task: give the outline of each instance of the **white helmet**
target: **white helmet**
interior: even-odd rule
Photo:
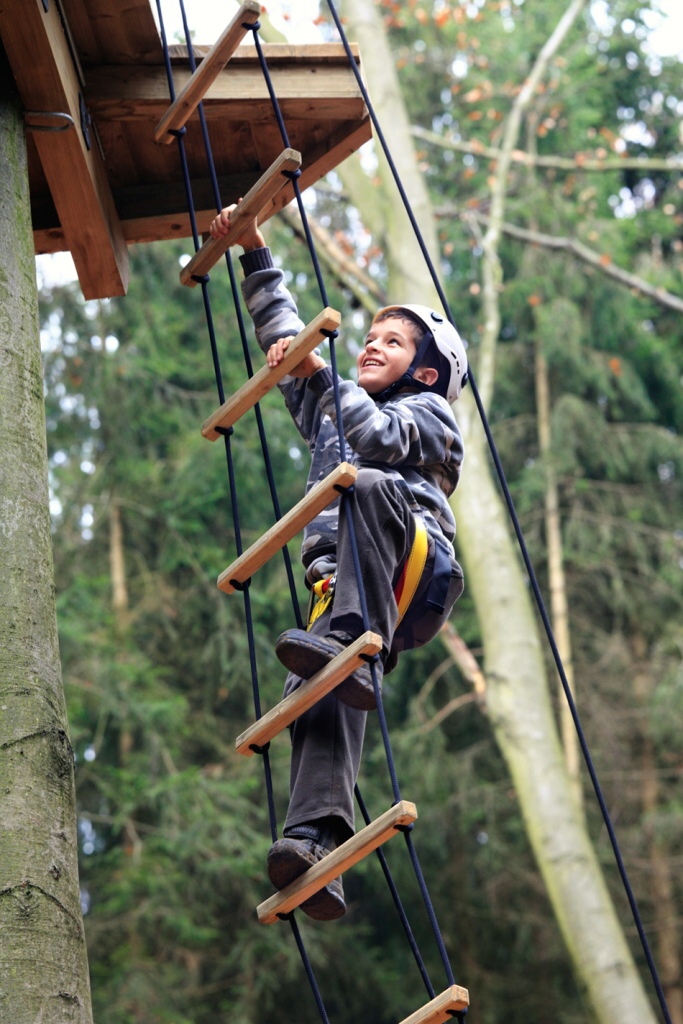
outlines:
[[[438,390],[451,404],[458,399],[467,380],[468,370],[468,362],[465,348],[457,330],[444,316],[429,307],[418,304],[389,305],[379,310],[373,319],[373,323],[383,314],[390,312],[399,313],[403,310],[407,311],[418,319],[432,338],[439,352],[444,358],[450,370],[450,375],[445,387],[442,381],[437,382]],[[417,369],[416,364],[411,370]]]

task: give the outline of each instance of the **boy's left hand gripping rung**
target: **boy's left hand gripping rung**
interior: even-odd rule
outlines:
[[[245,0],[235,16],[216,42],[211,48],[157,125],[154,133],[155,141],[168,145],[175,138],[172,132],[181,129],[205,96],[208,90],[233,55],[249,29],[248,25],[254,25],[258,20],[260,13],[260,4],[254,0]]]
[[[221,435],[216,428],[228,429],[259,401],[289,373],[302,359],[325,340],[325,332],[335,330],[339,327],[341,320],[340,313],[327,307],[292,340],[281,363],[272,369],[265,365],[218,409],[202,426],[202,435],[213,442]]]
[[[339,496],[338,489],[347,489],[354,484],[357,476],[357,468],[347,463],[342,463],[310,490],[307,495],[220,575],[217,582],[218,588],[227,593],[232,593],[236,588],[234,583],[244,583],[278,551]]]
[[[285,149],[249,191],[235,209],[230,218],[230,228],[227,235],[219,239],[209,238],[180,272],[180,283],[194,288],[198,282],[195,278],[203,278],[223,255],[230,246],[234,244],[244,231],[246,222],[258,218],[283,187],[291,183],[290,179],[283,173],[298,170],[302,162],[301,154],[293,149]]]

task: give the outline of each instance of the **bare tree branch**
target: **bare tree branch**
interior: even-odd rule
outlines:
[[[493,388],[496,345],[500,327],[499,291],[502,284],[502,271],[498,254],[507,190],[507,179],[513,153],[517,147],[523,116],[533,97],[550,61],[564,40],[588,0],[571,0],[570,4],[554,30],[542,48],[507,117],[491,191],[491,208],[487,231],[483,240],[484,255],[482,301],[484,313],[484,328],[481,341],[478,372],[480,392],[485,409],[490,404]]]
[[[548,235],[503,222],[500,227],[503,233],[514,238],[550,249],[569,251],[581,260],[622,284],[652,299],[665,307],[683,313],[683,299],[660,286],[653,285],[636,275],[614,264],[609,254],[596,252],[574,238]],[[485,223],[489,219],[480,214],[468,213],[460,215]]]
[[[360,268],[356,260],[346,254],[326,229],[314,218],[309,213],[308,220],[311,233],[316,243],[318,254],[342,286],[349,290],[360,305],[373,315],[379,306],[386,304],[386,295],[374,279]],[[280,212],[280,216],[294,231],[305,242],[305,235],[299,213],[285,206]]]
[[[540,156],[521,149],[513,149],[510,154],[510,162],[538,168],[549,168],[572,171],[580,170],[596,172],[639,169],[656,171],[683,170],[683,156],[674,156],[666,158],[632,157],[627,156],[606,158],[589,157],[579,151],[574,157]],[[500,160],[502,153],[501,149],[485,145],[477,140],[456,140],[451,137],[441,135],[420,126],[412,126],[411,131],[414,136],[442,148],[495,160]]]

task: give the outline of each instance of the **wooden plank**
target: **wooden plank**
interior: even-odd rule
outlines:
[[[282,361],[276,368],[270,368],[267,364],[262,367],[210,417],[203,424],[202,433],[208,440],[215,441],[221,436],[217,429],[219,427],[226,429],[233,425],[269,391],[273,388],[308,354],[322,342],[325,336],[323,332],[338,329],[341,319],[340,313],[327,307],[291,341]]]
[[[278,920],[278,915],[289,913],[330,881],[358,862],[393,836],[399,826],[407,825],[418,819],[415,805],[408,801],[401,801],[305,872],[292,883],[258,906],[257,912],[260,923],[271,924]]]
[[[210,238],[200,249],[180,273],[180,282],[189,287],[195,287],[197,283],[192,276],[203,276],[215,265],[244,229],[245,222],[253,218],[258,218],[262,208],[289,182],[283,172],[298,170],[301,164],[301,155],[292,149],[285,149],[256,183],[238,205],[231,217],[230,230],[224,238],[218,239]]]
[[[348,59],[344,45],[338,42],[295,44],[262,42],[262,49],[270,70],[285,63],[290,65],[295,62],[303,64],[310,63],[317,63],[331,66],[336,64],[348,67]],[[235,58],[242,64],[260,65],[256,47],[252,45],[243,45]],[[185,44],[171,44],[168,50],[173,62],[187,63],[188,59],[188,50]],[[209,45],[199,44],[193,46],[193,51],[197,59],[206,55],[210,49]],[[349,45],[356,64],[360,64],[360,53],[358,43],[350,41]]]
[[[248,31],[248,26],[255,24],[260,14],[260,3],[253,0],[245,0],[228,26],[204,58],[157,126],[154,135],[156,141],[169,145],[175,137],[169,133],[171,129],[178,130],[184,125],[199,104],[209,88],[234,54],[238,46]]]
[[[102,65],[88,70],[88,102],[96,117],[117,120],[159,120],[169,108],[168,84],[163,67]],[[334,120],[357,116],[362,113],[363,101],[357,82],[347,67],[298,64],[273,70],[271,75],[279,103],[290,117],[304,116],[307,108],[312,119],[312,105],[323,104]],[[240,65],[237,54],[217,76],[203,97],[206,119],[219,116],[217,106],[232,119],[250,117],[256,109],[260,119],[267,116],[268,106],[272,117],[272,102],[260,68]],[[176,87],[181,91],[191,82],[192,73],[188,66],[175,70]]]
[[[450,987],[417,1011],[403,1020],[400,1024],[446,1024],[453,1019],[448,1011],[463,1011],[469,1007],[469,994],[467,989],[455,985]]]
[[[339,465],[326,477],[312,488],[298,504],[285,515],[218,577],[217,586],[226,593],[232,593],[235,589],[233,581],[243,583],[335,499],[340,496],[336,488],[347,489],[353,485],[357,476],[357,468],[345,462]]]
[[[367,631],[319,672],[308,680],[304,682],[292,693],[239,736],[235,742],[236,752],[250,757],[254,752],[252,746],[263,746],[330,692],[342,681],[365,663],[361,655],[377,655],[382,650],[382,638],[377,634]]]
[[[145,63],[163,64],[163,54],[162,45],[149,0],[77,0],[58,0],[72,29],[80,57],[86,66],[113,62],[118,64]]]
[[[90,150],[80,126],[80,85],[56,4],[51,2],[46,13],[41,0],[4,0],[0,7],[0,32],[25,108],[31,110],[64,111],[74,119],[75,128],[59,133],[36,133],[34,140],[59,217],[67,245],[71,249],[85,298],[93,298],[125,294],[129,277],[127,247],[110,188],[105,167],[92,129]]]

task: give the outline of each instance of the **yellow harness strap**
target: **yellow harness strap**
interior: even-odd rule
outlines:
[[[401,622],[414,596],[426,564],[428,553],[428,537],[424,520],[419,516],[414,516],[416,530],[414,540],[398,586],[403,585],[397,600],[398,612],[397,625]]]
[[[409,555],[394,593],[397,601],[398,615],[397,625],[401,622],[414,597],[424,570],[428,554],[428,536],[423,519],[419,516],[414,516],[415,526],[415,535]],[[336,578],[335,574],[330,577],[316,582],[311,589],[307,627],[308,631],[313,624],[328,608],[333,600]]]

